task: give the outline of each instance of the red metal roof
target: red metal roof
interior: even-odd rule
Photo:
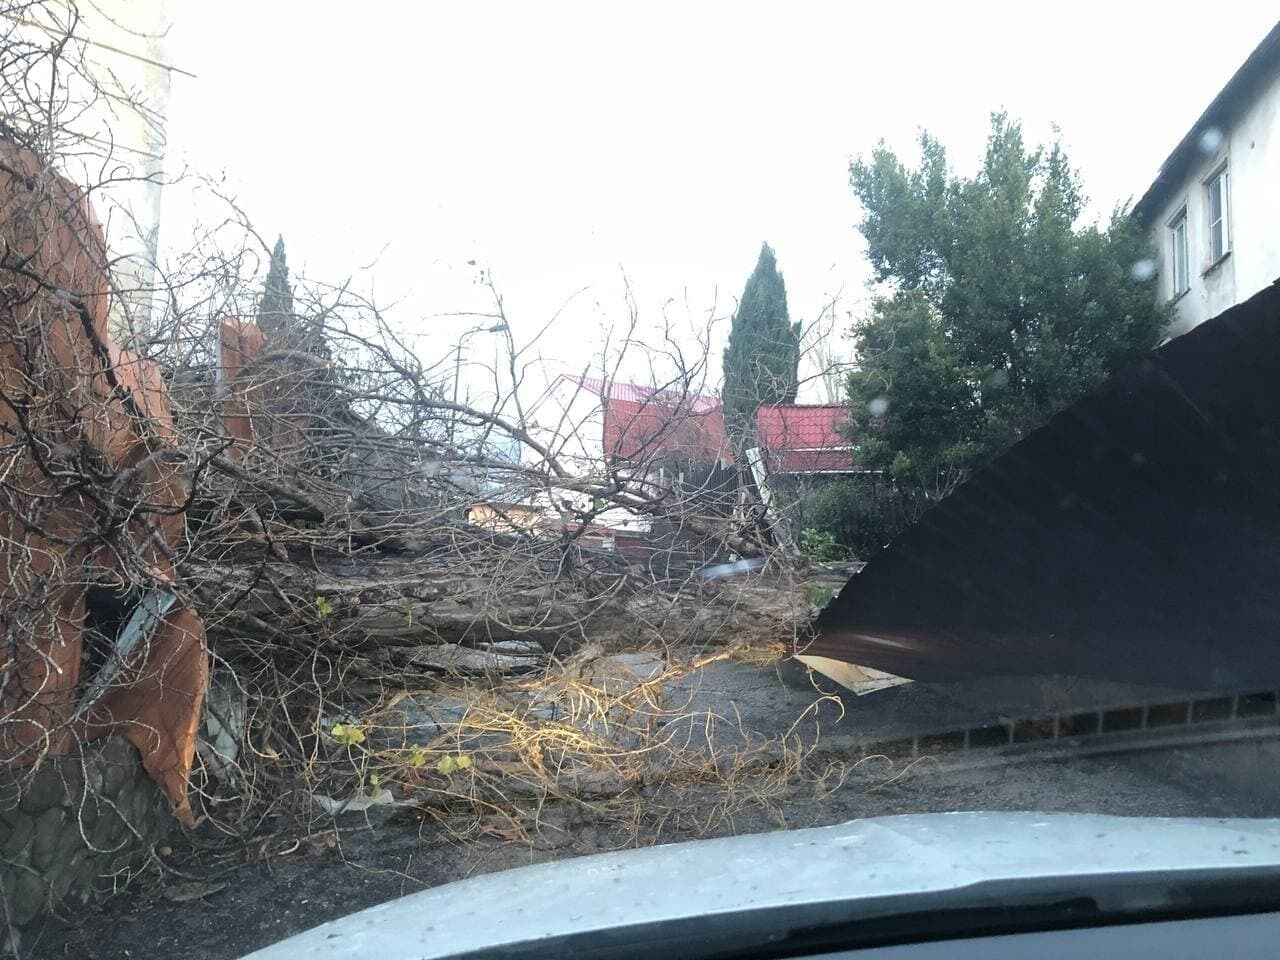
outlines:
[[[604,401],[604,447],[607,455],[623,460],[636,461],[663,455],[705,462],[723,461],[731,464],[733,458],[725,429],[722,411],[718,406],[702,412],[692,410],[687,402],[652,399],[642,401],[620,400],[606,397]]]
[[[696,413],[707,413],[720,408],[720,401],[714,397],[664,388],[658,388],[588,377],[567,376],[563,379],[579,384],[586,390],[603,398],[618,401],[642,403],[659,402],[680,405]]]
[[[711,463],[718,461],[733,463],[733,457],[726,431],[720,401],[713,397],[676,390],[650,387],[595,378],[565,376],[566,380],[579,384],[584,389],[601,397],[603,412],[603,448],[607,456],[621,460],[635,462],[654,458],[671,457]]]
[[[848,472],[855,470],[851,440],[840,432],[840,427],[849,421],[849,409],[842,405],[775,405],[760,407],[757,411],[757,434],[769,470],[783,473]]]

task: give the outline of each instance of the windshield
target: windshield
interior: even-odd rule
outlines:
[[[1280,400],[1279,186],[1280,31],[1270,10],[1228,2],[1188,22],[1156,8],[1087,5],[1068,16],[1011,5],[417,5],[0,0],[0,624],[0,886],[10,948],[23,955],[233,958],[354,910],[481,873],[617,850],[894,815],[970,811],[1267,818],[1280,812],[1275,777],[1280,651],[1275,644]]]

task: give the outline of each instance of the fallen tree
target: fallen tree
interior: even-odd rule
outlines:
[[[617,651],[654,650],[673,674],[723,650],[768,649],[776,656],[811,613],[794,561],[777,549],[759,504],[731,468],[690,464],[682,445],[701,434],[708,401],[695,390],[706,360],[669,349],[670,374],[639,394],[621,444],[602,443],[602,395],[584,406],[576,394],[551,412],[529,403],[522,380],[532,342],[518,346],[495,288],[490,322],[505,340],[505,361],[487,371],[493,383],[482,403],[465,396],[455,369],[430,364],[400,340],[373,305],[345,288],[296,285],[287,307],[273,300],[273,332],[231,315],[191,330],[190,310],[168,317],[149,341],[168,369],[192,473],[191,534],[179,567],[206,624],[214,657],[245,705],[236,756],[216,759],[205,749],[200,779],[206,814],[237,831],[267,808],[352,790],[349,750],[334,761],[334,716],[343,731],[362,729],[400,696],[464,689],[488,703],[488,723],[526,725],[517,705],[573,676],[579,690],[595,689],[580,677],[582,664]],[[551,734],[535,716],[535,743],[566,735],[594,758],[612,749],[581,733]],[[534,753],[500,763],[526,763],[529,784],[547,782]],[[724,564],[752,572],[746,580],[708,575]],[[620,340],[631,353],[648,350],[630,328]],[[526,692],[514,700],[504,692],[513,682]],[[610,702],[612,696],[596,689],[591,702]]]
[[[708,345],[666,325],[646,341],[634,304],[583,371],[550,384],[532,383],[546,328],[521,331],[486,273],[476,278],[493,302],[473,329],[435,337],[432,317],[411,337],[350,284],[289,280],[281,244],[267,245],[229,198],[187,249],[125,271],[90,209],[129,168],[117,156],[86,164],[86,141],[64,125],[87,100],[128,101],[128,91],[95,88],[75,19],[60,21],[61,4],[35,2],[37,41],[6,33],[0,83],[5,115],[0,183],[7,198],[0,306],[8,330],[0,372],[0,521],[7,665],[0,672],[0,747],[17,774],[11,807],[54,754],[75,754],[86,739],[116,730],[131,738],[180,817],[243,839],[288,816],[288,829],[393,796],[466,832],[497,821],[497,836],[523,837],[547,799],[607,803],[597,812],[634,822],[678,813],[675,781],[711,783],[722,817],[766,794],[735,789],[743,769],[790,772],[791,767],[688,743],[694,731],[732,723],[733,703],[691,710],[666,694],[693,670],[726,657],[778,657],[812,611],[791,558],[778,549],[760,503],[714,436],[719,401],[706,391]],[[496,336],[495,363],[463,365],[463,340],[480,331]],[[418,723],[409,706],[447,704],[441,722]],[[605,404],[627,371],[625,416]],[[636,656],[643,674],[616,674]],[[399,722],[400,740],[374,734]],[[131,834],[154,859],[149,834]]]
[[[312,554],[302,563],[274,560],[242,565],[190,563],[185,569],[215,635],[247,633],[284,642],[304,642],[296,627],[337,635],[346,650],[417,648],[432,644],[475,646],[524,642],[531,655],[535,647],[550,656],[568,656],[586,642],[612,650],[667,642],[695,647],[776,636],[794,620],[792,585],[779,577],[747,589],[731,584],[671,581],[657,584],[637,570],[605,563],[566,577],[552,559],[490,562],[432,556],[363,555],[359,557]]]

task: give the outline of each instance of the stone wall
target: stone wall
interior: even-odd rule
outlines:
[[[88,745],[76,754],[46,761],[36,771],[0,771],[0,883],[8,924],[20,929],[47,912],[64,916],[111,889],[144,860],[152,844],[167,834],[174,824],[163,794],[143,769],[137,748],[122,738],[113,736]]]

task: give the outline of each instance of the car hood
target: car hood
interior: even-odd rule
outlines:
[[[520,945],[562,943],[575,935],[655,928],[672,922],[758,915],[787,916],[789,911],[838,906],[843,922],[909,911],[963,909],[978,903],[1005,903],[1034,889],[1059,899],[1075,890],[1131,897],[1141,878],[1193,873],[1206,877],[1280,872],[1280,820],[1131,818],[1096,815],[968,812],[871,818],[827,827],[685,842],[538,864],[467,879],[394,900],[325,924],[249,955],[256,960],[275,960],[303,956],[313,960],[372,957],[382,960],[414,960],[480,952],[520,953]]]

